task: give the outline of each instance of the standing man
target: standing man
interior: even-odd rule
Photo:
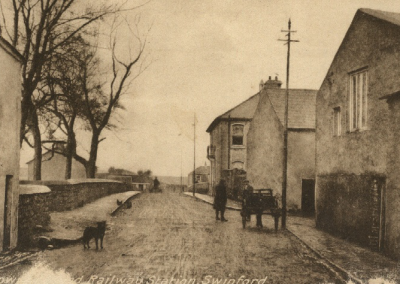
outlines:
[[[247,179],[243,181],[244,186],[243,189],[243,201],[241,202],[249,202],[249,198],[254,189],[249,183],[249,179],[248,181]],[[245,212],[247,221],[250,221],[251,219],[251,215],[247,212]],[[243,208],[243,203],[242,206]]]
[[[160,182],[158,180],[156,176],[153,182],[153,187],[155,192],[157,192],[159,189]]]
[[[216,187],[216,192],[214,202],[214,208],[216,212],[216,220],[220,220],[224,222],[228,221],[224,216],[225,209],[227,201],[227,197],[225,181],[224,179],[221,179],[219,183]],[[221,212],[221,220],[219,217],[219,212]]]

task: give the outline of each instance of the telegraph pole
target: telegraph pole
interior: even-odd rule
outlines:
[[[180,183],[181,187],[180,189],[182,193],[183,191],[184,193],[183,182],[183,178],[182,163],[182,147],[181,149],[181,175],[180,179],[181,185]]]
[[[196,141],[195,143],[196,139],[196,115],[194,112],[194,163],[193,167],[194,165],[193,176],[193,196],[195,196],[195,190],[196,192],[195,185],[195,168],[196,168],[195,166],[196,162],[195,164],[196,154]]]
[[[290,46],[291,42],[300,42],[297,40],[291,40],[291,33],[297,32],[291,30],[291,21],[289,18],[288,25],[288,30],[281,30],[281,32],[285,32],[287,39],[279,39],[279,41],[283,41],[288,45],[287,54],[287,63],[286,86],[285,110],[284,123],[284,137],[283,170],[282,195],[282,228],[285,229],[286,227],[286,220],[287,206],[286,202],[287,196],[287,171],[288,149],[288,120],[289,98],[289,81],[290,59]]]

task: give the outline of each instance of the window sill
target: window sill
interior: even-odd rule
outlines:
[[[231,148],[234,149],[244,149],[247,147],[243,145],[231,145]]]
[[[368,131],[371,129],[367,127],[363,127],[365,128],[356,129],[345,132],[348,133],[359,133],[363,132]]]

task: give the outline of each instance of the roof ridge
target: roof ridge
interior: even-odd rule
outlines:
[[[398,12],[385,11],[376,9],[366,8],[359,8],[357,12],[361,12],[368,15],[381,20],[391,23],[395,25],[400,26],[400,13]]]
[[[257,95],[258,95],[261,93],[259,92],[251,96],[237,105],[233,107],[224,113],[217,117],[221,117],[225,115],[230,112],[239,107],[243,104],[245,103]]]

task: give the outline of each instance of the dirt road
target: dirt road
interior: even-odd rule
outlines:
[[[252,283],[334,283],[334,277],[315,260],[311,253],[296,239],[286,232],[274,233],[272,217],[268,216],[263,217],[265,228],[257,230],[254,217],[248,228],[242,229],[239,211],[227,211],[225,215],[229,222],[221,222],[216,220],[211,206],[178,193],[145,193],[134,200],[132,208],[123,210],[109,220],[103,250],[97,252],[93,243],[91,250],[84,250],[81,244],[41,253],[28,264],[1,271],[0,275],[13,275],[19,277],[37,263],[45,263],[52,269],[65,271],[73,277],[94,283],[112,284],[121,279],[143,279],[155,283],[158,278],[160,284],[176,284],[184,282],[171,282],[171,279],[178,281],[194,279],[198,282],[216,284],[218,280],[233,279],[239,284],[246,284],[247,280],[257,279],[261,281]],[[222,282],[218,284],[234,284],[234,282]],[[162,283],[160,279],[170,279],[166,282]]]

